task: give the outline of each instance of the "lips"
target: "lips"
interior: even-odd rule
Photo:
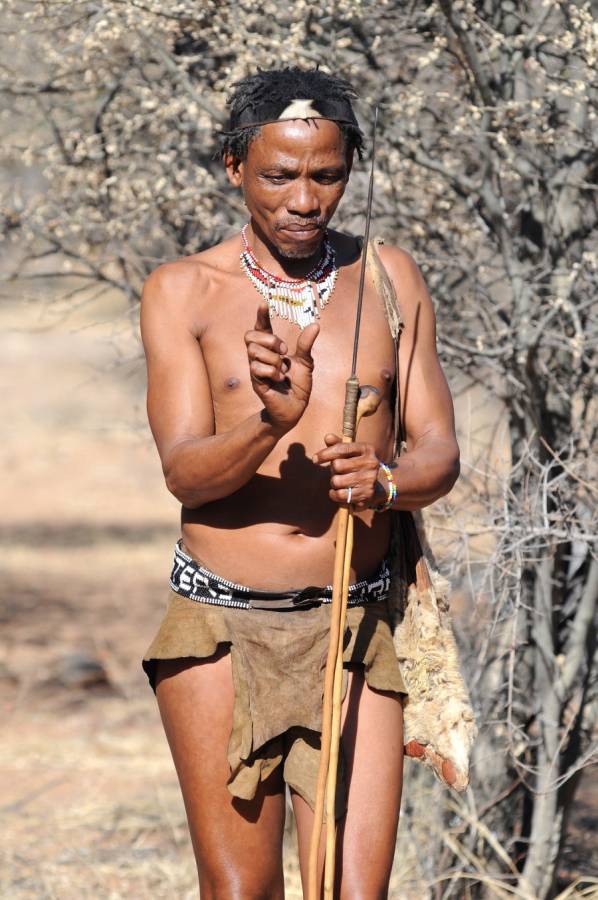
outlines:
[[[321,233],[322,229],[320,226],[303,226],[291,225],[279,230],[284,233],[290,235],[295,239],[302,240],[306,240],[317,236]]]
[[[320,230],[321,226],[314,224],[309,224],[298,223],[294,224],[289,224],[286,226],[284,226],[284,230],[297,230],[301,231],[308,230]]]

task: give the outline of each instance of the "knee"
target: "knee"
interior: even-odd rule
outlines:
[[[367,873],[356,873],[354,877],[347,876],[343,873],[339,894],[340,900],[388,900],[389,883],[388,879],[381,881],[375,880]]]
[[[284,882],[280,877],[268,876],[259,879],[254,875],[245,874],[237,872],[225,873],[208,873],[200,871],[199,876],[200,900],[284,900]]]

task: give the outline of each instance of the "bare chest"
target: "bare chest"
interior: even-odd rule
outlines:
[[[272,457],[285,456],[290,444],[300,442],[308,454],[322,448],[324,434],[331,431],[340,434],[346,380],[350,374],[353,350],[358,280],[357,266],[339,273],[336,287],[327,305],[320,313],[320,331],[312,352],[314,363],[313,386],[308,408],[299,423],[279,445]],[[210,383],[216,433],[228,430],[241,420],[261,409],[261,404],[252,388],[244,336],[253,327],[260,295],[244,278],[235,277],[207,307],[211,311],[202,333],[201,345]],[[357,361],[357,372],[360,383],[375,386],[382,394],[382,404],[375,416],[363,422],[359,438],[373,442],[382,450],[392,429],[392,409],[391,398],[396,364],[394,348],[381,301],[371,284],[366,284],[363,305]],[[299,333],[298,327],[279,317],[272,317],[272,330],[286,342],[292,356]]]

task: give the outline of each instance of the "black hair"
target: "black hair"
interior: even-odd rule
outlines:
[[[247,108],[256,108],[266,100],[277,100],[286,106],[296,99],[329,99],[343,101],[349,104],[357,95],[350,83],[341,77],[325,73],[316,68],[308,69],[292,66],[280,69],[261,70],[236,82],[227,100],[231,115],[236,118]],[[249,144],[260,132],[260,125],[252,127],[238,128],[231,131],[222,131],[218,136],[221,157],[230,154],[238,160],[246,160]],[[338,123],[347,151],[356,150],[359,158],[363,158],[364,136],[359,126],[346,122]]]

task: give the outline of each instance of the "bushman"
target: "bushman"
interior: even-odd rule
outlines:
[[[349,502],[356,516],[344,659],[346,672],[341,743],[342,763],[337,792],[337,896],[352,899],[386,897],[393,858],[402,788],[402,704],[406,691],[394,649],[386,599],[388,590],[389,508],[418,510],[450,491],[459,471],[451,397],[436,354],[434,308],[417,265],[404,249],[384,245],[379,256],[397,292],[404,325],[397,359],[383,304],[371,278],[366,282],[357,368],[360,383],[375,386],[383,397],[376,413],[362,422],[355,443],[343,444],[340,436],[345,381],[350,370],[362,245],[359,239],[328,227],[347,185],[355,153],[361,155],[364,140],[351,105],[354,93],[348,82],[320,71],[292,68],[252,74],[235,85],[230,100],[231,127],[220,137],[228,181],[242,191],[249,218],[242,232],[204,251],[158,267],[149,277],[143,290],[141,324],[148,369],[148,414],[168,487],[182,504],[182,536],[176,548],[167,613],[142,662],[156,697],[182,790],[204,900],[283,898],[282,844],[287,784],[296,817],[301,875],[305,886],[319,754],[323,673],[327,647],[337,508]],[[408,453],[392,459],[397,364]]]

